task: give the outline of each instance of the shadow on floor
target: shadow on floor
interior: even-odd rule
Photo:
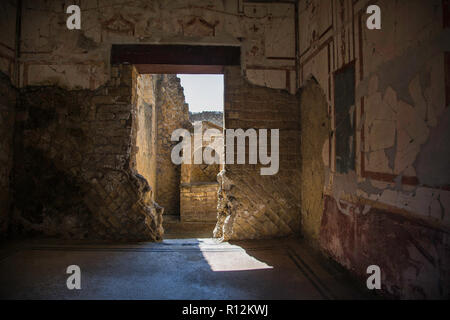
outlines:
[[[30,241],[19,244],[3,246],[0,264],[0,298],[7,299],[244,299],[287,299],[331,299],[336,298],[351,299],[360,297],[358,292],[334,279],[332,274],[320,270],[312,275],[308,269],[315,270],[316,266],[295,247],[296,241],[259,241],[228,243],[220,243],[213,239],[189,239],[167,240],[159,243],[107,244],[100,243],[52,241],[46,240]],[[78,265],[81,270],[81,290],[68,290],[65,282],[69,276],[66,272],[68,265]]]

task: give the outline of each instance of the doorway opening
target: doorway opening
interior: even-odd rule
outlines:
[[[219,185],[216,177],[223,168],[220,161],[213,163],[193,161],[195,153],[210,154],[220,153],[223,147],[224,74],[188,74],[160,73],[140,74],[136,68],[135,80],[136,94],[135,100],[137,113],[137,143],[136,170],[148,181],[152,191],[152,200],[164,208],[163,223],[165,238],[187,238],[212,237],[217,220],[217,208]],[[189,134],[190,143],[189,156],[192,161],[178,163],[172,158],[175,146],[182,143],[185,138],[173,139],[174,132],[181,129]],[[200,143],[195,142],[199,134]]]
[[[223,146],[224,74],[176,74],[176,78],[181,80],[175,85],[183,87],[184,101],[188,108],[188,123],[182,123],[184,129],[188,130],[191,138],[190,163],[183,163],[174,168],[179,178],[179,187],[170,191],[180,200],[177,206],[178,211],[167,211],[164,215],[165,238],[199,238],[212,237],[213,231],[217,221],[217,207],[219,186],[217,176],[224,166],[219,163],[213,163],[209,164],[204,161],[198,163],[194,161],[195,153],[200,154],[220,152]],[[158,197],[163,195],[158,190],[166,190],[160,183],[157,187],[155,200],[158,204]],[[200,134],[201,145],[195,144],[196,137]],[[212,129],[215,133],[214,137],[207,137],[207,132],[211,132]],[[166,182],[163,172],[159,177]],[[162,202],[162,206],[173,207]],[[181,118],[186,116],[182,113]],[[172,145],[177,142],[172,141]]]

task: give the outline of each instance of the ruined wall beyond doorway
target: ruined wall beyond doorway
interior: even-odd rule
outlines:
[[[279,173],[272,176],[260,176],[260,165],[250,165],[226,164],[225,169],[219,176],[220,191],[219,189],[218,220],[213,236],[225,239],[251,239],[277,237],[292,235],[300,232],[300,194],[299,190],[300,182],[300,110],[297,96],[289,94],[287,91],[271,89],[250,84],[241,73],[240,67],[226,67],[224,76],[225,88],[225,129],[280,129],[280,147],[279,151],[280,161]]]
[[[27,234],[40,234],[70,238],[78,238],[126,240],[159,240],[162,236],[161,216],[162,212],[149,198],[150,187],[145,179],[138,174],[131,160],[136,141],[132,123],[136,121],[136,106],[132,101],[132,66],[113,66],[111,82],[96,90],[66,90],[56,86],[34,87],[23,88],[17,110],[18,114],[15,131],[14,194],[14,209],[11,224],[14,233]]]

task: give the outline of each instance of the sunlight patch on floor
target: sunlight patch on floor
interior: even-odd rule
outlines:
[[[215,243],[220,247],[212,249],[211,243],[214,243],[214,238],[209,241],[202,241],[203,245],[199,246],[205,260],[209,265],[212,271],[218,272],[229,271],[245,271],[256,270],[273,269],[273,267],[264,262],[258,260],[250,255],[242,248],[236,245],[232,245],[228,243]]]

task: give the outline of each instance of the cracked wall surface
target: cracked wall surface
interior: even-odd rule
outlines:
[[[324,92],[328,104],[332,136],[323,143],[326,178],[322,190],[310,195],[311,200],[323,193],[323,213],[316,209],[316,216],[322,216],[319,237],[311,235],[310,239],[337,261],[364,279],[367,266],[374,264],[379,265],[382,271],[382,288],[384,293],[403,298],[449,298],[449,280],[450,182],[450,155],[446,141],[450,135],[448,124],[448,70],[445,60],[449,50],[449,29],[443,26],[443,1],[378,1],[382,14],[382,30],[370,30],[366,28],[366,8],[370,1],[299,1],[299,87],[308,86],[308,79],[314,77]],[[339,169],[337,144],[342,125],[336,104],[344,93],[335,91],[337,75],[351,64],[355,67],[355,103],[349,110],[355,139],[348,142],[355,152],[354,168],[346,173]],[[310,213],[302,202],[302,219],[306,220]],[[308,237],[307,225],[303,225],[304,233]]]

